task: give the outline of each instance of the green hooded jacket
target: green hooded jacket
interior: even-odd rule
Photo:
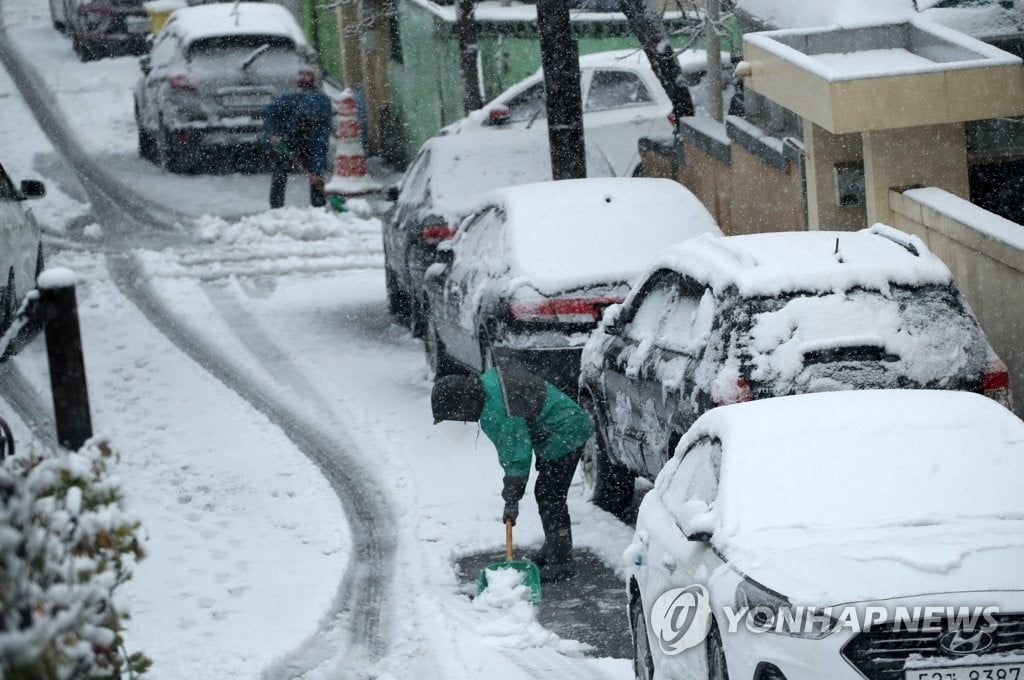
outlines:
[[[479,422],[481,428],[497,449],[499,461],[508,477],[529,477],[533,451],[536,451],[538,459],[545,462],[559,459],[581,447],[593,435],[594,427],[589,416],[576,402],[553,386],[534,376],[517,370],[491,368],[479,376],[486,396]]]

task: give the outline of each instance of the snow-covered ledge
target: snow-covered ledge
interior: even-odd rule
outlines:
[[[1024,416],[1024,325],[1020,322],[1024,315],[1024,306],[1020,293],[1024,288],[1024,226],[1002,218],[942,189],[931,187],[889,192],[889,203],[895,219],[893,226],[917,235],[949,266],[957,283],[967,298],[996,351],[1008,366],[1015,395],[1017,414]]]

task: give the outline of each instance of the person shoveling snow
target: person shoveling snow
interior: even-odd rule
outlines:
[[[308,176],[310,184],[310,203],[317,208],[326,204],[323,175],[328,169],[329,140],[333,116],[331,100],[319,87],[315,79],[300,83],[301,90],[280,95],[263,109],[264,130],[275,154],[271,180],[270,208],[279,208],[284,205],[287,177],[293,166]]]
[[[520,370],[491,368],[480,376],[452,375],[438,378],[432,390],[431,403],[435,424],[445,420],[469,422],[477,421],[497,450],[499,461],[505,472],[502,497],[505,502],[502,521],[514,525],[519,512],[519,502],[525,493],[534,451],[538,475],[535,487],[535,495],[545,536],[544,544],[538,553],[526,557],[538,565],[543,581],[557,581],[572,577],[572,533],[566,496],[583,447],[594,432],[594,426],[586,412],[572,399],[541,378]]]

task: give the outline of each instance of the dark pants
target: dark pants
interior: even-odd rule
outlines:
[[[535,495],[545,536],[544,546],[541,551],[547,565],[566,563],[570,561],[573,546],[571,524],[566,501],[567,493],[582,451],[582,447],[554,461],[546,462],[538,460],[536,464],[538,475],[535,485]]]
[[[295,167],[289,158],[275,151],[271,177],[270,208],[281,208],[284,204],[288,175]],[[325,206],[326,197],[322,187],[310,182],[310,202],[312,206],[317,207]],[[301,145],[290,145],[294,155],[306,167],[310,167],[310,153]]]

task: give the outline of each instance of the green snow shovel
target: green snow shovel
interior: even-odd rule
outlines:
[[[512,569],[523,574],[523,583],[529,588],[531,595],[531,602],[536,603],[541,602],[541,588],[540,573],[536,564],[528,560],[513,560],[512,522],[506,522],[505,527],[506,540],[505,561],[487,565],[479,574],[477,585],[477,595],[481,594],[488,586],[487,573],[492,570],[505,569]]]
[[[306,175],[310,182],[314,184],[319,184],[322,188],[323,182],[322,178],[308,171],[305,167],[289,148],[285,142],[280,141],[273,145],[276,151],[284,156],[301,172]],[[347,202],[344,196],[334,194],[326,196],[328,204],[334,212],[347,212]]]

